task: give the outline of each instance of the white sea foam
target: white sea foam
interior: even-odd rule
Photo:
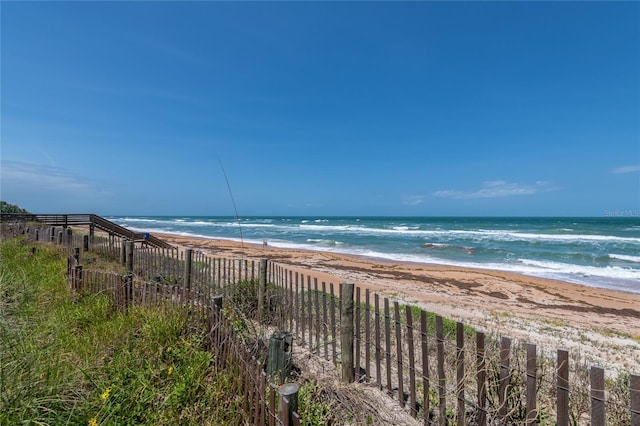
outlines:
[[[612,259],[616,259],[630,262],[639,263],[640,263],[640,256],[623,255],[619,254],[608,254],[608,257]]]
[[[527,259],[519,259],[519,262],[525,265],[541,268],[542,272],[547,271],[551,271],[556,273],[569,274],[583,276],[591,276],[607,278],[615,278],[625,280],[640,280],[640,270],[615,266],[599,267],[584,265],[569,264],[560,262],[546,261]]]

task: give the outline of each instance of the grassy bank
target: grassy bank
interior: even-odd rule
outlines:
[[[135,308],[126,313],[116,311],[110,299],[104,295],[82,295],[71,298],[65,276],[66,260],[44,246],[38,246],[33,254],[31,247],[14,240],[0,241],[0,425],[26,424],[232,424],[238,422],[238,410],[234,398],[229,397],[226,375],[214,375],[210,366],[212,355],[202,348],[200,335],[184,337],[182,318],[178,311],[158,311],[153,309]]]

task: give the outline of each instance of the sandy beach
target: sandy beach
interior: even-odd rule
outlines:
[[[640,371],[640,294],[623,292],[498,271],[390,261],[318,251],[287,249],[224,240],[156,234],[174,245],[202,250],[209,254],[228,257],[265,258],[316,277],[321,281],[337,283],[347,281],[391,299],[414,305],[475,327],[481,330],[511,337],[520,341],[538,344],[546,354],[554,354],[557,349],[567,349],[589,364],[598,365],[610,370]]]

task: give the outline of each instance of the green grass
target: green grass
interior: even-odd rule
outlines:
[[[201,336],[195,334],[185,337],[183,324],[184,316],[179,310],[163,311],[146,308],[134,308],[125,313],[117,310],[107,295],[85,294],[71,297],[65,277],[66,261],[45,246],[38,246],[34,255],[30,247],[17,240],[0,241],[0,425],[29,424],[75,425],[100,424],[237,424],[239,408],[228,394],[230,379],[225,374],[214,375],[211,367],[212,355],[203,349]]]

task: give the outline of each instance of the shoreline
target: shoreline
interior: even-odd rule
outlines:
[[[493,332],[524,341],[542,345],[545,351],[560,349],[578,351],[589,362],[611,368],[640,372],[640,294],[530,276],[507,271],[397,261],[323,251],[287,248],[221,239],[179,235],[153,232],[159,237],[182,248],[188,247],[205,251],[209,254],[240,258],[265,258],[316,278],[321,282],[337,284],[344,281],[354,282],[357,286],[401,302],[413,305],[488,332]]]

